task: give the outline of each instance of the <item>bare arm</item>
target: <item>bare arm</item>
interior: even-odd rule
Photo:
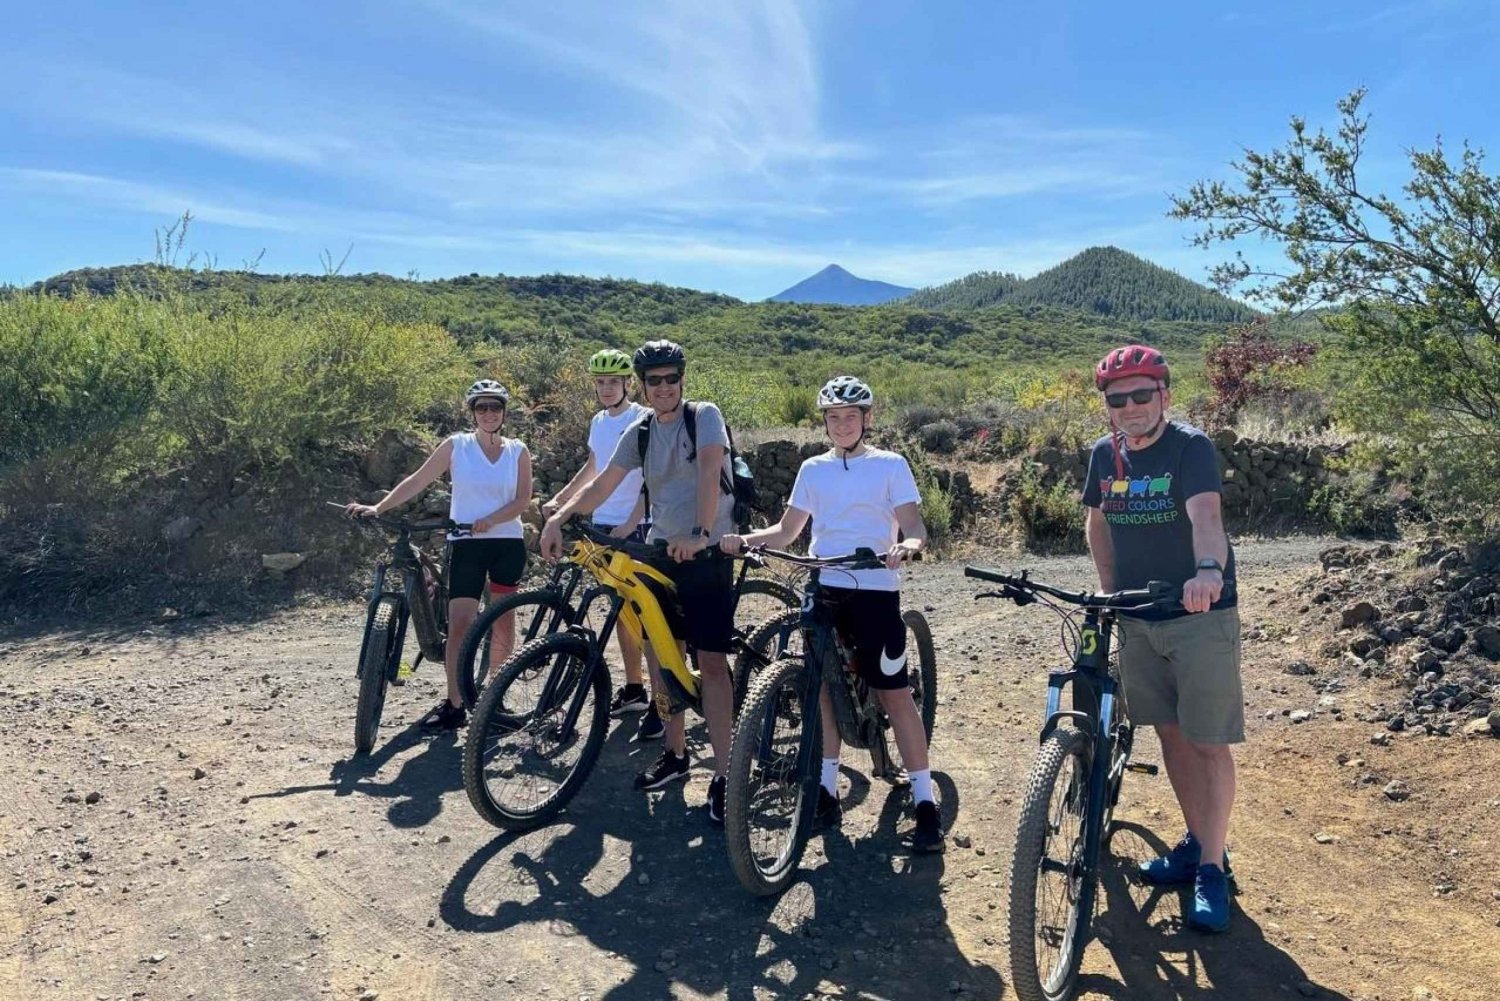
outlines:
[[[556,520],[561,524],[566,523],[574,514],[589,514],[608,499],[628,471],[612,464],[598,474],[577,494],[563,505],[549,520]]]
[[[543,505],[543,513],[549,516],[578,494],[594,476],[597,465],[595,453],[590,449],[584,463],[564,487]]]
[[[1096,570],[1102,591],[1109,592],[1116,590],[1114,556],[1109,526],[1102,510],[1096,507],[1087,507],[1086,533],[1088,545]]]
[[[1213,558],[1223,567],[1228,563],[1228,539],[1222,523],[1222,505],[1220,493],[1206,491],[1188,498],[1185,505],[1192,528],[1195,559]],[[1221,597],[1223,589],[1223,572],[1210,570],[1200,570],[1184,584],[1182,605],[1189,612],[1204,612]]]
[[[403,479],[383,498],[369,509],[376,515],[382,515],[409,502],[450,469],[453,446],[451,437],[440,443],[418,469]]]
[[[720,542],[720,549],[731,555],[738,553],[745,546],[755,546],[762,545],[774,548],[784,548],[799,536],[809,519],[809,513],[796,507],[788,506],[778,524],[743,535],[726,534]]]
[[[699,448],[697,462],[697,495],[696,524],[710,530],[715,522],[720,498],[722,494],[720,480],[726,448],[721,445],[705,445]]]

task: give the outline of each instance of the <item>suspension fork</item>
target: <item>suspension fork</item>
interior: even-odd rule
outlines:
[[[572,733],[581,715],[589,681],[595,671],[601,669],[607,639],[612,633],[624,602],[624,598],[617,593],[612,598],[609,611],[599,634],[595,636],[578,627],[573,627],[586,636],[589,648],[588,660],[581,673],[573,670],[564,671],[555,669],[549,673],[548,682],[539,701],[539,713],[547,711],[570,685],[572,690],[564,718],[559,725],[559,732],[565,736]],[[569,678],[563,675],[576,675]]]

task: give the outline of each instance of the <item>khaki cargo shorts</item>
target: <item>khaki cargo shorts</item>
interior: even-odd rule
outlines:
[[[1129,718],[1137,725],[1178,724],[1189,741],[1202,744],[1230,744],[1244,741],[1244,700],[1240,674],[1241,652],[1240,620],[1237,608],[1231,607],[1160,621],[1151,621],[1119,616],[1119,661]]]

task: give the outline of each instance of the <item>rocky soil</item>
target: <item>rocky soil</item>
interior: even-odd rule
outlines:
[[[972,600],[976,589],[952,562],[919,564],[908,577],[907,604],[926,608],[938,642],[941,709],[932,753],[952,842],[946,856],[910,858],[898,840],[912,823],[902,793],[864,777],[864,761],[845,755],[846,824],[810,843],[803,879],[778,901],[753,900],[738,887],[701,809],[709,775],[701,760],[689,784],[649,797],[631,791],[628,780],[648,754],[617,728],[591,781],[556,825],[518,837],[484,826],[462,794],[454,736],[426,737],[409,726],[438,695],[438,677],[427,665],[389,700],[381,743],[367,759],[349,756],[359,609],[351,602],[320,602],[246,621],[227,614],[13,633],[0,639],[0,998],[94,999],[723,998],[1008,998],[1005,911],[1015,816],[1037,732],[1046,669],[1058,663],[1056,622],[1042,610]],[[1101,897],[1100,936],[1086,954],[1082,998],[1493,999],[1500,956],[1500,740],[1492,736],[1494,591],[1476,568],[1443,551],[1344,549],[1319,560],[1327,541],[1294,539],[1240,543],[1248,727],[1232,841],[1241,890],[1229,933],[1208,939],[1180,927],[1181,896],[1133,885],[1125,870],[1181,833],[1166,778],[1129,777]],[[1087,560],[989,558],[1066,584],[1088,584]],[[1139,758],[1158,760],[1147,736]]]

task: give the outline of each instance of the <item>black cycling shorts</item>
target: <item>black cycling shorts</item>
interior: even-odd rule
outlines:
[[[486,576],[497,592],[513,590],[519,583],[524,573],[528,558],[524,540],[516,538],[493,539],[459,539],[451,543],[449,570],[449,599],[466,598],[478,600],[483,593]]]
[[[845,644],[852,647],[855,670],[871,689],[893,690],[909,687],[909,672],[907,668],[906,628],[902,618],[898,591],[850,589],[822,586],[819,597],[831,607],[835,627]]]
[[[734,569],[732,560],[717,555],[678,563],[667,558],[651,564],[675,583],[678,601],[660,600],[667,619],[675,636],[694,650],[728,654],[732,644],[734,604]],[[647,579],[647,584],[661,599],[660,588]]]

